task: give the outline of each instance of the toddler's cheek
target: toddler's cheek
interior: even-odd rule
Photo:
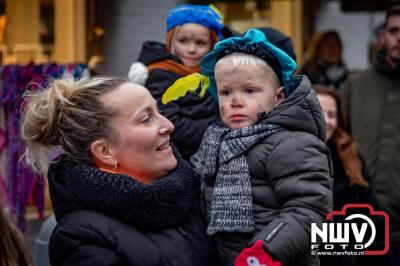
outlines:
[[[221,118],[225,123],[227,116],[226,118],[227,114],[226,109],[224,106],[220,105],[219,110],[220,108],[220,114]]]

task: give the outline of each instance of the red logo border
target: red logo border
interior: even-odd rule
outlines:
[[[371,205],[369,204],[348,204],[344,205],[341,211],[331,211],[331,212],[327,214],[326,218],[327,220],[331,220],[335,215],[342,215],[342,216],[346,215],[346,211],[349,209],[360,208],[369,209],[370,214],[373,215],[377,215],[384,216],[385,222],[385,247],[383,250],[379,251],[365,251],[364,255],[382,255],[386,254],[389,250],[389,217],[387,213],[383,211],[375,211]]]

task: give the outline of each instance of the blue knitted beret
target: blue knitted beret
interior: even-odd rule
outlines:
[[[166,22],[167,26],[167,32],[174,28],[174,27],[188,23],[195,23],[214,30],[220,39],[222,35],[221,32],[224,26],[223,24],[221,15],[217,13],[214,9],[209,6],[205,5],[200,5],[188,4],[186,5],[181,5],[174,8],[169,12]]]
[[[276,73],[280,79],[284,86],[284,91],[286,96],[290,95],[294,88],[293,86],[292,77],[297,67],[297,65],[295,61],[283,51],[272,44],[261,31],[255,29],[251,29],[242,37],[233,37],[220,41],[215,45],[213,50],[206,54],[201,61],[200,66],[202,74],[207,76],[210,80],[210,84],[207,90],[212,95],[214,99],[218,99],[215,81],[215,66],[218,60],[225,55],[232,52],[238,52],[252,54],[265,60],[272,68],[275,72],[279,71],[281,73]],[[271,62],[275,63],[276,67],[272,67]]]

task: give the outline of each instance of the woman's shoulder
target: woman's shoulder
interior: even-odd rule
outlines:
[[[51,263],[55,265],[104,265],[103,263],[107,261],[112,261],[116,263],[121,263],[121,258],[120,253],[126,253],[127,245],[122,243],[118,235],[127,235],[132,236],[132,234],[126,234],[126,231],[119,233],[119,230],[123,230],[124,225],[116,220],[101,213],[89,210],[78,210],[70,213],[64,216],[58,221],[49,241],[49,254]]]
[[[69,234],[79,236],[80,238],[91,237],[95,237],[95,235],[108,235],[111,229],[115,231],[120,230],[127,230],[131,231],[136,229],[112,217],[97,211],[89,210],[78,210],[70,213],[64,216],[61,220],[57,221],[57,225],[55,229],[54,234],[60,233],[64,233],[68,232]]]
[[[197,214],[194,210],[190,211],[185,219],[175,226],[173,226],[166,228],[160,228],[160,230],[142,230],[139,228],[97,211],[89,210],[79,210],[70,213],[57,222],[55,233],[63,231],[61,232],[71,231],[72,234],[77,235],[84,236],[85,233],[90,234],[109,235],[113,232],[123,232],[131,234],[135,232],[142,234],[150,233],[155,234],[162,231],[170,230],[174,230],[178,228],[197,228],[202,231],[205,227],[204,222]]]
[[[147,236],[157,234],[157,232],[146,232],[103,213],[91,210],[78,210],[70,213],[58,221],[56,227],[53,232],[50,241],[50,248],[56,252],[61,249],[72,249],[85,246],[91,249],[100,249],[113,250],[118,249],[120,253],[125,253],[132,247],[144,246],[151,247],[153,251],[155,250]]]
[[[101,213],[88,210],[83,210],[72,212],[61,219],[53,233],[50,243],[50,254],[54,261],[63,260],[66,253],[71,253],[73,256],[81,258],[86,254],[92,257],[85,259],[95,260],[105,254],[108,256],[112,255],[115,260],[123,260],[130,265],[134,265],[140,261],[142,265],[164,265],[165,261],[177,261],[177,263],[171,263],[171,265],[189,265],[192,258],[196,261],[193,265],[209,265],[206,260],[213,261],[213,249],[212,242],[205,233],[206,229],[204,224],[199,218],[192,214],[188,215],[187,219],[174,226],[157,230],[142,230]]]
[[[97,211],[86,209],[82,209],[80,210],[74,211],[64,216],[58,223],[61,224],[70,224],[68,225],[77,224],[82,224],[95,222],[99,222],[113,220],[118,221],[113,218],[107,215]]]

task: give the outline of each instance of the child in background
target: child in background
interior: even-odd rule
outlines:
[[[216,121],[218,114],[218,107],[209,95],[199,98],[193,95],[188,95],[178,101],[171,102],[165,105],[161,104],[161,98],[167,88],[179,78],[195,72],[200,72],[199,64],[203,55],[210,51],[222,36],[223,25],[221,16],[215,8],[205,5],[180,5],[170,11],[166,21],[167,29],[166,45],[152,41],[144,42],[138,61],[131,66],[128,76],[131,81],[144,85],[158,102],[158,107],[162,114],[168,118],[175,125],[175,129],[171,137],[172,141],[179,151],[184,159],[188,159],[197,151],[205,131],[210,124]]]
[[[332,210],[332,184],[329,152],[325,144],[325,124],[320,105],[307,77],[303,76],[293,77],[297,64],[285,53],[271,44],[262,32],[250,29],[243,37],[233,37],[217,43],[212,51],[204,57],[201,63],[201,70],[210,80],[209,91],[218,99],[221,121],[207,129],[198,152],[190,160],[201,177],[202,191],[208,224],[207,233],[215,237],[222,265],[263,265],[319,265],[318,256],[309,254],[311,223],[321,224],[328,212]]]

